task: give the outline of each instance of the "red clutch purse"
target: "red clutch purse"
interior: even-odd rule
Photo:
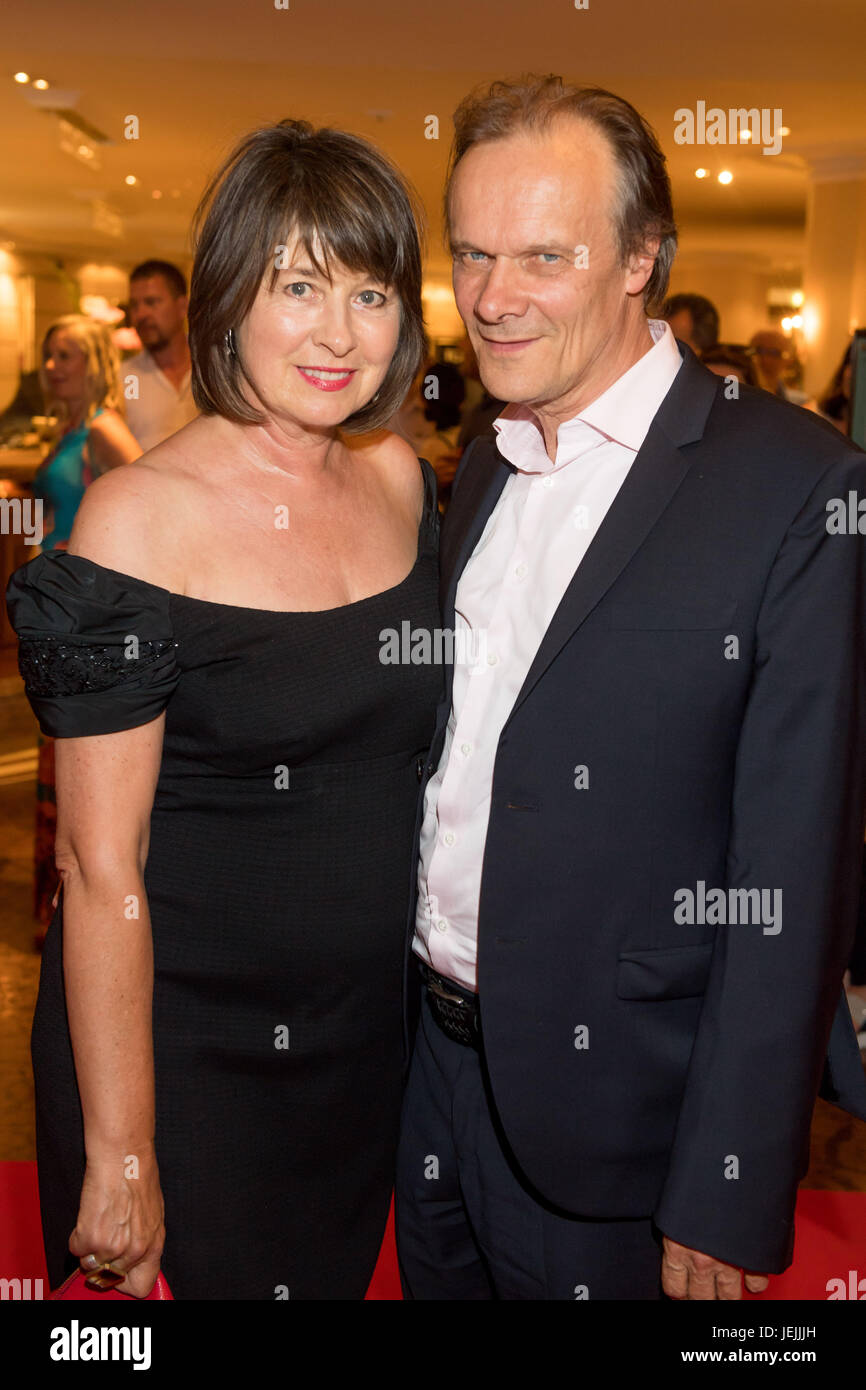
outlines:
[[[86,1273],[79,1268],[65,1280],[63,1284],[49,1295],[49,1300],[129,1300],[138,1302],[143,1301],[166,1300],[173,1301],[173,1297],[162,1271],[159,1272],[151,1292],[144,1299],[137,1299],[132,1295],[114,1290],[99,1291],[86,1286]]]

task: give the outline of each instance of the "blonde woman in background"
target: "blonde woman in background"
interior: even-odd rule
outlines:
[[[120,380],[120,359],[106,327],[82,315],[68,315],[53,322],[43,338],[40,377],[48,414],[57,417],[52,446],[32,482],[35,496],[41,499],[53,525],[42,542],[42,550],[66,549],[76,513],[87,485],[98,475],[140,456],[142,450],[123,420]]]
[[[40,377],[48,415],[56,417],[50,447],[33,480],[34,495],[43,502],[45,532],[41,547],[43,551],[65,550],[80,502],[89,483],[98,475],[139,457],[142,450],[123,420],[119,357],[107,327],[82,315],[66,315],[49,326],[42,343]],[[56,805],[53,739],[39,735],[35,855],[34,860],[34,914],[38,923],[36,946],[40,947],[51,918],[58,881],[54,860]]]

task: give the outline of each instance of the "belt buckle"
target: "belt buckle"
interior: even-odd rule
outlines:
[[[453,1003],[459,1006],[466,1006],[469,1001],[459,995],[449,993],[444,990],[437,979],[432,980],[428,978],[428,986],[434,994],[448,1002]]]

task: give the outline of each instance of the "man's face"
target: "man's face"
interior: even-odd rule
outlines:
[[[583,383],[597,376],[606,358],[612,358],[652,266],[652,256],[642,259],[638,270],[620,265],[613,216],[616,174],[613,157],[603,136],[587,124],[569,117],[558,120],[542,134],[522,132],[471,148],[457,167],[449,196],[454,295],[478,360],[482,382],[494,398],[546,408],[554,418],[569,419]]]
[[[135,328],[144,347],[151,351],[158,351],[166,347],[175,335],[182,329],[188,306],[187,296],[176,296],[162,274],[149,277],[137,278],[131,282],[128,314],[131,324]]]

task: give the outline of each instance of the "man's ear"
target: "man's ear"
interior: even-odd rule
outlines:
[[[647,240],[642,251],[634,253],[628,260],[628,276],[625,283],[626,294],[633,295],[641,293],[645,287],[651,275],[660,246],[660,238],[655,237]]]

